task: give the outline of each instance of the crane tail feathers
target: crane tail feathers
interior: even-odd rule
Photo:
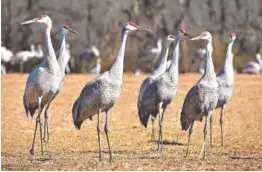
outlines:
[[[141,106],[139,104],[138,106],[138,113],[140,121],[145,128],[147,128],[147,124],[149,119],[149,115],[146,115],[143,110]]]
[[[27,116],[28,118],[28,110],[30,115],[32,117],[32,119],[37,108],[37,106],[32,107],[28,106],[26,102],[26,98],[24,94],[23,98],[23,102],[24,108]]]
[[[79,111],[79,97],[75,102],[72,109],[73,121],[76,129],[80,130],[81,126],[83,122],[83,121],[80,116]]]

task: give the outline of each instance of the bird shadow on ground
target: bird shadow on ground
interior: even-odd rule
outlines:
[[[163,145],[172,145],[183,146],[186,144],[179,142],[175,141],[163,140]],[[157,143],[158,143],[158,140],[151,140],[148,142]]]

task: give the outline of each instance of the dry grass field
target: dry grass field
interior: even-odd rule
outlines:
[[[97,120],[96,116],[90,121],[86,121],[82,126],[80,132],[74,128],[71,111],[73,103],[79,94],[85,83],[96,76],[90,75],[67,75],[65,81],[65,85],[62,91],[54,101],[50,109],[50,118],[49,122],[50,130],[50,138],[49,142],[44,144],[44,156],[41,156],[39,138],[39,129],[37,136],[35,155],[33,156],[29,154],[34,129],[35,119],[26,117],[22,102],[22,98],[26,80],[28,75],[14,74],[2,76],[1,83],[2,92],[1,101],[1,119],[2,125],[1,150],[2,170],[262,170],[262,76],[240,75],[235,76],[236,81],[234,94],[232,99],[226,110],[225,119],[225,147],[220,147],[220,131],[219,120],[220,110],[216,110],[213,117],[214,121],[213,136],[214,140],[213,147],[209,147],[209,131],[208,136],[207,154],[204,160],[199,160],[199,155],[203,138],[202,129],[204,123],[197,122],[194,128],[191,150],[188,159],[184,158],[186,147],[188,132],[182,132],[180,128],[179,114],[181,109],[184,98],[187,92],[199,78],[200,76],[196,74],[181,74],[179,80],[179,87],[177,95],[167,109],[164,121],[163,134],[164,143],[163,148],[163,153],[156,152],[157,142],[150,142],[151,124],[146,130],[141,126],[138,118],[136,105],[140,84],[147,75],[136,77],[131,74],[125,74],[123,87],[121,97],[114,107],[110,117],[109,126],[111,142],[113,154],[113,163],[108,163],[108,151],[104,132],[101,133],[102,143],[102,162],[98,161],[96,122]],[[102,115],[103,122],[106,115]]]

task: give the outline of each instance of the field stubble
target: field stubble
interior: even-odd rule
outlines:
[[[225,119],[225,147],[220,147],[220,131],[219,120],[220,110],[216,110],[213,117],[214,121],[213,134],[213,147],[209,147],[209,130],[208,135],[207,154],[204,160],[199,160],[199,155],[203,138],[202,129],[204,123],[197,122],[194,128],[190,153],[187,159],[184,158],[186,147],[188,132],[182,132],[180,128],[179,115],[185,95],[188,91],[199,78],[200,76],[196,74],[182,74],[179,78],[179,87],[177,95],[168,108],[164,119],[163,136],[164,142],[163,149],[163,153],[156,153],[157,142],[150,142],[151,126],[151,122],[145,130],[141,125],[138,118],[136,105],[139,89],[143,80],[147,75],[136,77],[131,74],[125,74],[122,92],[120,98],[112,111],[109,122],[109,127],[113,156],[113,163],[108,163],[108,151],[104,132],[102,132],[102,162],[98,162],[96,123],[98,117],[94,116],[93,121],[88,121],[83,124],[80,131],[76,130],[73,125],[71,109],[74,102],[86,82],[89,81],[96,76],[82,74],[66,76],[64,88],[55,100],[51,106],[49,123],[50,129],[50,138],[49,142],[44,144],[45,155],[41,157],[39,138],[39,130],[38,132],[36,146],[36,153],[33,157],[28,153],[33,135],[35,119],[26,117],[23,107],[22,100],[26,79],[28,75],[13,74],[11,75],[3,75],[1,80],[2,94],[1,100],[2,144],[2,170],[262,170],[262,80],[261,76],[239,75],[235,75],[236,83],[233,97],[226,110]],[[102,120],[104,122],[105,115],[103,113]],[[156,140],[158,131],[156,127]],[[157,121],[154,126],[158,127]],[[239,160],[237,157],[243,157]]]

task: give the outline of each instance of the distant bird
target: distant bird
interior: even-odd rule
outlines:
[[[28,61],[30,59],[34,58],[36,54],[35,47],[32,43],[30,47],[31,51],[21,51],[15,54],[15,61],[18,61],[20,64],[20,70],[21,74],[23,72],[24,62]]]
[[[206,47],[207,51],[205,63],[205,71],[203,75],[199,81],[193,86],[187,94],[184,101],[182,109],[180,118],[182,130],[186,131],[189,127],[188,147],[187,145],[186,158],[189,150],[190,141],[193,130],[194,121],[198,120],[202,121],[202,117],[206,116],[206,118],[203,133],[204,131],[204,139],[201,152],[202,157],[205,157],[206,147],[206,134],[207,122],[211,117],[213,110],[216,108],[218,99],[218,84],[216,79],[216,75],[213,64],[212,57],[213,48],[212,47],[212,37],[209,32],[205,31],[200,36],[190,39],[193,40],[204,40],[208,43]]]
[[[137,59],[141,61],[142,60],[143,62],[147,62],[148,63],[148,67],[153,69],[154,67],[153,68],[150,66],[157,66],[154,68],[159,68],[157,67],[159,66],[155,65],[159,58],[161,54],[163,48],[162,45],[162,40],[160,37],[157,42],[157,47],[154,47],[149,49],[144,53],[142,54],[140,59]]]
[[[179,73],[178,71],[179,49],[180,37],[183,35],[191,37],[182,29],[178,29],[175,39],[175,47],[173,55],[171,64],[169,69],[154,79],[153,82],[146,87],[142,96],[140,106],[138,103],[140,122],[146,127],[150,115],[154,117],[156,117],[158,113],[159,115],[159,133],[158,146],[157,150],[163,151],[162,150],[162,145],[163,141],[162,136],[162,131],[163,119],[165,111],[167,107],[170,103],[176,94],[178,85],[178,77]]]
[[[43,156],[42,133],[42,125],[40,116],[43,109],[45,105],[49,103],[52,99],[56,95],[60,85],[61,75],[61,71],[55,55],[55,52],[52,45],[50,34],[52,26],[52,21],[47,15],[43,14],[38,17],[25,22],[21,23],[22,25],[26,24],[35,23],[44,23],[46,26],[45,40],[46,46],[48,53],[47,57],[43,61],[43,62],[38,65],[33,70],[30,74],[27,80],[24,94],[23,98],[23,102],[27,117],[29,112],[32,118],[36,110],[39,109],[39,111],[36,119],[35,130],[33,139],[32,148],[31,147],[30,152],[33,156],[34,152],[35,138],[38,124],[40,125],[40,129],[41,151]]]
[[[69,62],[71,58],[71,55],[70,44],[66,44],[66,50],[69,57],[68,63],[66,64],[66,68],[65,69],[66,73],[70,73],[71,71],[70,67],[69,66]]]
[[[248,62],[244,67],[242,71],[242,73],[256,74],[260,74],[262,71],[262,61],[260,51],[260,45],[258,45],[256,56],[256,58],[257,62]]]
[[[143,118],[146,118],[142,115],[144,115],[142,107],[143,99],[142,99],[146,89],[151,85],[154,80],[166,71],[166,65],[169,49],[170,44],[173,42],[174,42],[175,38],[173,35],[168,35],[166,39],[165,45],[164,48],[159,64],[156,69],[152,72],[152,74],[145,79],[142,84],[140,90],[137,105],[139,118],[142,124]],[[154,122],[155,118],[153,117],[151,117],[152,123],[152,129],[151,140],[153,140],[154,136]],[[145,126],[144,124],[145,127],[147,127],[147,121]]]
[[[101,59],[100,58],[96,58],[96,66],[90,70],[90,74],[91,73],[99,75],[101,71]]]
[[[91,47],[84,49],[85,50],[81,52],[79,56],[79,59],[82,60],[87,60],[89,61],[95,59],[93,58],[98,58],[100,57],[100,53],[98,49],[94,46],[92,45]]]
[[[110,158],[109,159],[110,163],[112,160],[112,155],[111,151],[109,138],[108,133],[108,120],[111,109],[119,97],[121,92],[123,73],[124,54],[125,50],[126,40],[129,32],[136,30],[147,30],[141,28],[134,23],[129,22],[124,25],[122,30],[120,47],[118,53],[117,57],[110,70],[104,73],[86,84],[73,106],[72,111],[74,124],[77,129],[79,129],[84,121],[89,118],[91,120],[93,116],[97,113],[98,118],[97,127],[98,138],[99,148],[99,161],[101,161],[101,152],[100,133],[100,129],[99,125],[100,121],[100,115],[102,112],[106,112],[106,119],[104,129],[107,139],[109,151]]]
[[[7,73],[6,66],[7,65],[10,63],[13,58],[13,52],[5,47],[2,47],[1,45],[1,74],[5,74]]]
[[[42,51],[42,46],[40,45],[38,45],[36,50],[35,51],[35,57],[40,59],[43,58],[44,54],[43,49]]]
[[[233,93],[234,81],[234,76],[233,59],[233,55],[232,50],[233,44],[236,38],[236,35],[233,33],[229,33],[229,42],[227,51],[223,66],[220,71],[217,75],[217,81],[219,86],[218,93],[219,95],[217,104],[217,108],[221,108],[220,124],[221,130],[221,146],[225,145],[224,144],[223,133],[223,121],[224,111],[227,104],[231,98]],[[212,147],[212,115],[210,118],[210,144]]]
[[[48,102],[46,106],[45,112],[44,131],[44,136],[43,140],[46,141],[49,139],[48,119],[48,110],[51,103],[55,98],[61,90],[64,84],[65,73],[66,69],[66,65],[68,65],[68,62],[70,58],[70,54],[68,52],[68,44],[66,44],[65,36],[70,32],[72,33],[79,34],[68,26],[70,25],[63,25],[60,30],[60,38],[61,44],[60,49],[58,55],[58,63],[61,70],[61,77],[59,82],[59,86],[57,91],[53,97]]]
[[[10,62],[13,56],[13,52],[5,47],[1,47],[1,62],[7,63]]]
[[[161,54],[162,50],[162,39],[159,38],[157,43],[157,47],[152,48],[148,51],[148,55],[153,58],[157,58],[158,59]]]

